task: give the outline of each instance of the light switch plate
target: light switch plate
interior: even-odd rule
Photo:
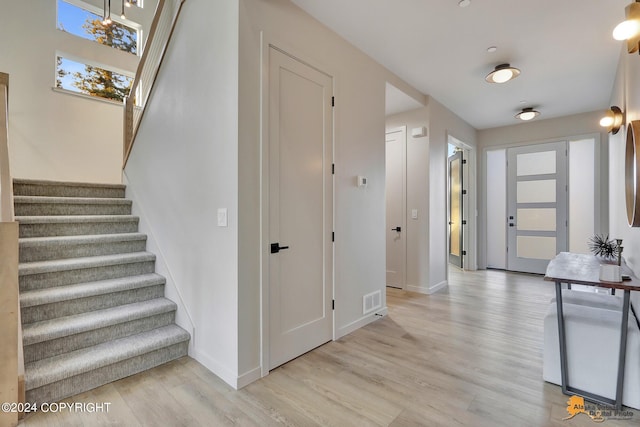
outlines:
[[[217,212],[217,225],[220,227],[226,227],[228,226],[227,213],[227,208],[219,208]]]
[[[411,218],[414,219],[418,219],[418,210],[416,209],[412,209],[411,212]]]

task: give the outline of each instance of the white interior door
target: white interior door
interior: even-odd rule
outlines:
[[[385,160],[386,174],[385,186],[386,196],[386,282],[388,287],[405,288],[406,262],[406,159],[406,128],[402,127],[386,133],[386,156]]]
[[[508,229],[508,244],[507,249],[509,270],[543,274],[550,260],[558,253],[567,250],[568,233],[567,228],[567,148],[566,141],[552,143],[532,145],[508,149],[507,179],[508,185],[507,221]]]
[[[269,220],[270,251],[269,300],[269,348],[270,370],[332,339],[333,329],[332,300],[333,296],[333,245],[332,240],[333,220],[332,133],[332,78],[274,48],[270,48],[269,101]]]

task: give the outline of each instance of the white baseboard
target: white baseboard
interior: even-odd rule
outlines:
[[[236,390],[238,390],[261,378],[261,367],[257,367],[239,376],[230,371],[229,369],[208,355],[195,348],[189,355],[194,359],[200,363],[206,368]]]
[[[429,295],[447,287],[449,283],[445,280],[435,285],[428,287],[419,286],[411,285],[407,285],[406,290],[409,291]]]
[[[334,339],[336,340],[370,323],[387,314],[387,307],[383,307],[375,312],[366,315],[357,320],[337,329],[335,335]]]
[[[191,355],[193,358],[204,366],[210,371],[236,390],[238,389],[239,377],[225,366],[220,363],[206,354],[198,350],[198,348],[194,348]]]
[[[240,389],[253,382],[261,378],[262,377],[261,372],[261,367],[259,366],[237,377],[237,389]]]

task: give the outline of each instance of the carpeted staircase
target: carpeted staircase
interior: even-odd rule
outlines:
[[[155,273],[155,256],[145,251],[146,236],[137,232],[139,219],[131,215],[131,201],[124,199],[125,189],[123,185],[88,184],[19,180],[14,181],[15,216],[20,225],[20,263],[19,268],[20,300],[23,329],[26,398],[28,402],[53,402],[159,365],[187,354],[189,334],[174,323],[176,305],[164,297],[165,278]]]

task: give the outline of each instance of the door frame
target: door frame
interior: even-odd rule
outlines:
[[[487,269],[487,260],[486,253],[489,236],[487,234],[487,184],[487,152],[495,150],[506,150],[517,147],[541,144],[563,140],[569,141],[593,138],[595,142],[594,166],[595,170],[595,192],[594,196],[595,228],[596,233],[606,232],[608,228],[608,212],[606,208],[608,204],[608,193],[605,184],[601,184],[602,177],[607,175],[607,164],[608,154],[607,145],[601,142],[601,133],[579,133],[551,138],[512,142],[499,142],[482,148],[480,165],[482,178],[480,184],[479,229],[479,246],[484,249],[478,253],[478,266],[482,269]],[[507,236],[505,235],[504,247],[507,245]],[[505,210],[505,220],[508,215]],[[504,263],[507,264],[506,254]],[[571,190],[569,187],[569,195]]]
[[[464,154],[464,150],[459,149],[452,155],[448,157],[447,162],[448,177],[447,182],[447,215],[449,228],[448,229],[448,262],[464,269],[466,265],[465,258],[466,254],[465,245],[467,239],[464,225],[468,224],[466,219],[467,213],[467,209],[464,196],[467,195],[466,189],[465,171],[466,160]],[[452,183],[453,178],[451,164],[456,159],[451,159],[457,156],[460,163],[459,180],[460,178],[460,194],[458,195],[460,206],[460,232],[457,238],[459,240],[460,256],[452,255],[451,248],[454,236],[452,234],[451,229],[453,224],[452,219],[452,204],[453,200],[452,193]],[[460,265],[456,264],[457,260]]]
[[[398,127],[389,129],[385,129],[385,141],[386,139],[386,135],[390,133],[401,132],[403,136],[402,165],[402,181],[403,186],[402,195],[402,218],[400,226],[401,226],[404,240],[404,254],[402,262],[402,285],[400,289],[405,290],[407,289],[407,239],[407,169],[407,147],[408,143],[407,138],[407,125],[403,125]],[[385,254],[388,249],[385,241]],[[386,208],[386,191],[385,193],[385,210]],[[385,218],[385,226],[389,226],[388,225]],[[386,169],[385,171],[385,181],[386,179]],[[385,143],[385,151],[386,149],[386,141]],[[389,230],[385,230],[386,233]]]
[[[261,171],[259,175],[260,181],[260,315],[260,377],[268,376],[270,369],[270,306],[269,302],[270,292],[270,241],[269,228],[270,224],[269,205],[270,201],[269,132],[269,77],[269,54],[271,47],[290,57],[322,73],[332,76],[333,85],[332,90],[336,97],[336,74],[333,69],[325,64],[313,65],[312,61],[305,60],[303,56],[298,55],[295,48],[285,41],[267,35],[261,30],[260,69],[260,113],[261,122],[259,139]],[[332,243],[332,273],[329,279],[333,300],[336,294],[335,275],[336,268],[335,243]],[[336,119],[336,106],[332,110],[332,133],[331,137],[332,149],[332,163],[335,163]],[[336,222],[335,201],[335,174],[332,178],[332,201],[333,213],[332,222],[334,230]],[[336,311],[335,308],[332,312],[332,340],[336,340]]]
[[[466,213],[466,227],[463,234],[464,238],[463,248],[466,252],[464,265],[464,270],[478,270],[478,253],[477,248],[478,234],[477,211],[478,213],[477,180],[477,152],[476,148],[466,143],[447,130],[444,154],[445,173],[444,192],[444,202],[448,209],[448,193],[447,189],[448,183],[448,155],[447,144],[451,144],[463,150],[463,158],[467,161],[463,166],[463,177],[467,193],[464,202],[464,210]],[[448,235],[449,231],[448,216],[447,211],[442,226],[444,227],[446,239],[446,276],[448,281],[449,273],[449,258]]]
[[[569,144],[569,139],[558,139],[558,140],[541,144],[525,145],[506,149],[506,183],[507,189],[506,218],[505,216],[507,249],[506,256],[506,267],[508,271],[542,274],[549,260],[544,260],[528,258],[529,265],[520,265],[518,269],[514,264],[518,262],[522,263],[527,261],[518,261],[517,238],[519,234],[517,209],[519,204],[517,200],[517,182],[537,181],[548,175],[555,175],[556,187],[556,198],[554,203],[556,212],[556,228],[555,232],[556,246],[556,253],[569,250],[569,158],[568,154]],[[526,176],[519,179],[517,172],[517,155],[523,154],[542,152],[556,152],[556,172],[552,174],[545,174]],[[542,231],[521,230],[525,236],[542,236],[552,232]],[[548,203],[529,203],[535,208],[547,207]],[[536,179],[531,177],[544,177]]]

